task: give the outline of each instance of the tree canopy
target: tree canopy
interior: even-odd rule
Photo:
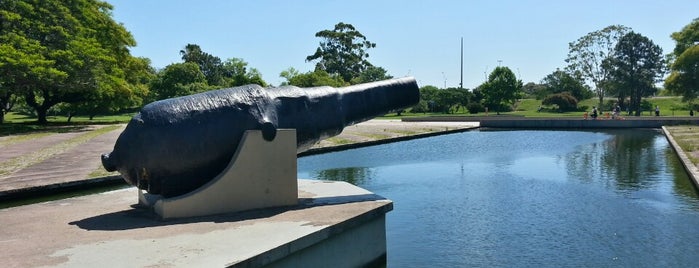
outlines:
[[[501,67],[499,66],[494,69],[488,77],[488,81],[481,86],[481,92],[483,95],[484,104],[488,107],[495,110],[498,114],[506,106],[511,106],[519,98],[522,93],[522,89],[523,85],[521,80],[517,80],[515,74],[507,67]]]
[[[582,101],[591,97],[593,93],[585,86],[583,82],[576,78],[572,75],[564,71],[558,69],[547,76],[540,82],[543,86],[543,92],[538,93],[548,95],[567,92],[578,101]]]
[[[612,25],[600,30],[591,32],[573,42],[569,43],[569,52],[566,61],[569,65],[567,67],[568,72],[574,75],[582,78],[592,83],[595,87],[595,92],[601,105],[606,94],[606,84],[609,77],[608,71],[602,66],[605,59],[611,57],[618,40],[630,30],[629,28],[621,25]]]
[[[180,50],[180,54],[184,63],[194,63],[198,65],[201,72],[205,77],[207,84],[213,87],[227,87],[240,86],[250,84],[257,84],[264,87],[268,84],[262,79],[261,75],[257,69],[247,67],[248,63],[240,58],[230,58],[224,61],[218,57],[205,52],[196,44],[187,44],[184,49]]]
[[[371,42],[352,25],[341,22],[336,24],[333,30],[323,30],[315,34],[315,36],[323,39],[314,54],[307,57],[305,61],[318,61],[316,65],[316,70],[322,70],[332,75],[337,74],[346,82],[351,82],[353,78],[357,77],[364,71],[373,65],[367,59],[369,56],[367,50],[376,46],[376,44]]]
[[[621,103],[628,95],[630,98],[630,109],[634,111],[636,116],[640,116],[641,112],[641,99],[651,95],[657,91],[654,85],[663,74],[664,66],[662,54],[662,49],[648,38],[632,31],[623,36],[615,47],[612,57],[608,58],[604,64],[605,71],[610,74],[612,86]]]
[[[684,27],[681,31],[672,33],[671,37],[676,43],[674,50],[669,56],[670,62],[669,68],[670,74],[665,81],[665,87],[672,92],[683,96],[683,100],[688,101],[696,99],[699,95],[699,18],[696,18],[689,24]]]
[[[150,87],[151,89],[151,101],[193,94],[211,89],[213,89],[207,83],[206,77],[201,71],[196,63],[190,62],[185,62],[183,63],[176,63],[168,65],[158,73],[156,79],[152,80]]]
[[[144,88],[134,84],[125,77],[130,72],[129,68],[145,68],[145,73],[151,68],[138,64],[132,64],[136,60],[129,54],[129,47],[135,46],[135,41],[129,32],[120,24],[115,22],[111,17],[112,6],[102,1],[90,0],[60,1],[56,0],[15,0],[0,2],[0,72],[0,104],[4,104],[14,96],[19,96],[31,107],[36,110],[39,123],[45,123],[47,110],[58,103],[77,103],[89,101],[98,101],[119,94],[143,95],[138,92]],[[122,99],[137,101],[137,97],[126,96]],[[6,111],[7,105],[3,105],[2,115]]]
[[[301,87],[310,87],[325,86],[340,87],[350,85],[346,82],[338,75],[332,75],[323,70],[310,71],[306,73],[299,73],[295,68],[290,68],[286,70],[281,72],[280,76],[288,80],[281,85],[291,85]]]

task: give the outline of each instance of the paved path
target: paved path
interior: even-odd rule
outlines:
[[[100,154],[113,150],[114,143],[123,129],[123,125],[119,129],[97,136],[72,147],[62,148],[60,152],[53,152],[51,156],[36,163],[0,176],[0,193],[8,191],[14,191],[62,183],[80,181],[88,179],[91,173],[101,168]],[[348,127],[341,134],[316,144],[313,148],[329,147],[351,143],[358,143],[414,135],[477,127],[478,123],[468,122],[402,122],[398,120],[372,120]],[[0,167],[22,157],[54,147],[86,133],[85,129],[72,132],[60,133],[52,133],[48,135],[15,142],[7,141],[16,137],[3,137],[0,147]],[[92,128],[99,128],[103,126],[95,126]]]
[[[91,173],[100,167],[100,154],[112,150],[114,142],[123,129],[123,126],[117,129],[95,137],[74,146],[67,146],[56,150],[66,149],[64,151],[50,152],[51,156],[39,162],[20,169],[14,172],[0,176],[0,192],[67,182],[87,179]],[[17,158],[33,154],[68,141],[86,133],[85,130],[75,132],[61,133],[54,133],[39,138],[27,140],[0,147],[2,151],[2,158],[0,158],[0,166],[5,165]],[[96,126],[87,130],[87,131],[103,127]]]

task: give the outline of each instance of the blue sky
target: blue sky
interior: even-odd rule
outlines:
[[[457,87],[460,81],[460,38],[464,43],[464,87],[473,88],[479,85],[497,64],[509,67],[524,82],[538,82],[557,68],[564,68],[569,43],[588,33],[615,24],[624,25],[651,39],[668,53],[674,48],[674,42],[669,36],[699,16],[699,0],[620,0],[552,1],[532,0],[510,1],[467,1],[367,0],[337,1],[333,0],[285,1],[262,0],[252,1],[209,0],[205,1],[179,0],[159,1],[105,0],[114,6],[113,17],[132,33],[138,44],[131,50],[132,55],[150,58],[154,67],[159,68],[181,61],[179,52],[188,43],[198,44],[204,51],[223,59],[240,58],[261,72],[264,80],[278,86],[284,79],[279,77],[280,72],[291,67],[303,72],[313,69],[314,63],[304,61],[307,56],[313,54],[321,39],[314,36],[316,32],[334,27],[339,22],[351,23],[377,47],[369,50],[371,64],[385,68],[393,77],[414,76],[420,86],[428,85]]]

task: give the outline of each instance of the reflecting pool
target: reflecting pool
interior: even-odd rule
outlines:
[[[498,131],[480,130],[300,158],[298,162],[299,178],[348,181],[394,201],[394,210],[387,215],[388,267],[520,267],[527,266],[568,267],[690,267],[699,264],[699,197],[666,139],[659,130],[633,129],[629,130],[581,131]]]

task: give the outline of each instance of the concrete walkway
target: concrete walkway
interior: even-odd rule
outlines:
[[[50,186],[49,190],[61,184],[80,184],[91,178],[90,174],[101,169],[100,154],[112,151],[115,142],[125,125],[120,128],[92,138],[74,146],[56,146],[67,142],[87,132],[105,126],[95,126],[85,129],[62,133],[51,133],[46,135],[14,142],[13,139],[19,140],[17,136],[2,137],[0,147],[0,201],[5,196],[15,194],[22,191]],[[479,123],[469,122],[403,122],[399,120],[372,120],[345,128],[342,134],[322,141],[314,146],[312,150],[347,145],[359,145],[363,143],[381,141],[389,142],[394,139],[429,134],[435,135],[446,132],[459,131],[477,127]],[[46,150],[50,150],[46,158],[25,167],[14,169],[10,165],[22,165],[13,162],[22,161]],[[10,170],[3,175],[2,170]]]

